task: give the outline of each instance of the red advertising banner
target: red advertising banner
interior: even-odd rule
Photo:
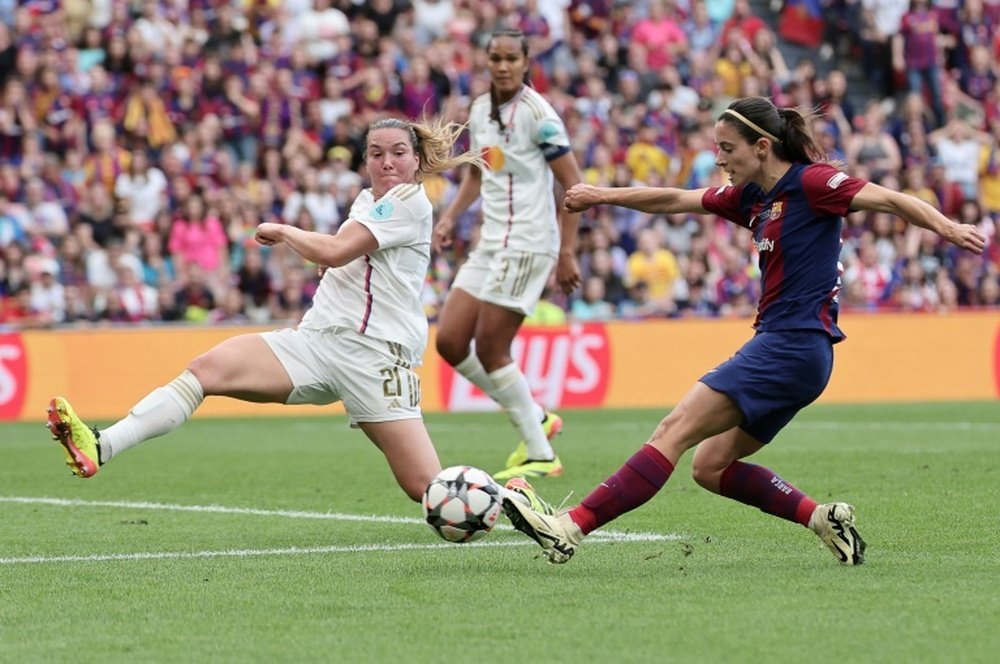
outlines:
[[[28,373],[27,366],[27,356],[20,334],[0,334],[0,420],[8,420],[17,419],[22,411],[27,390]]]
[[[604,402],[611,370],[611,349],[605,325],[597,324],[552,328],[524,328],[512,344],[512,356],[524,374],[537,401],[547,408],[568,407],[598,407]],[[496,410],[496,404],[480,390],[442,361],[435,358],[438,367],[444,410]]]

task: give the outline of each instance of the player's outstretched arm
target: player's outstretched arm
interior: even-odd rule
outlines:
[[[570,212],[579,212],[598,205],[612,205],[626,207],[648,213],[696,213],[701,214],[707,212],[701,202],[706,189],[685,190],[676,188],[632,187],[597,187],[585,184],[577,184],[567,191],[564,200],[564,207]]]
[[[379,247],[378,242],[369,229],[360,223],[344,224],[335,235],[308,231],[286,224],[264,222],[257,227],[255,237],[257,242],[266,246],[284,243],[305,259],[318,265],[333,267],[340,267],[363,255],[376,251]]]
[[[889,189],[873,183],[868,183],[857,193],[852,201],[851,208],[857,210],[868,210],[886,212],[897,216],[912,224],[933,231],[954,245],[978,254],[984,250],[986,240],[978,228],[972,225],[958,223],[950,219],[928,203],[916,197]]]

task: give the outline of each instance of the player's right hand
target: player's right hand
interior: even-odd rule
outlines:
[[[599,188],[594,186],[582,183],[578,183],[573,186],[565,193],[564,198],[563,205],[566,211],[571,212],[581,212],[601,203],[599,195]]]
[[[434,227],[432,235],[432,250],[439,253],[444,249],[451,246],[454,227],[454,223],[450,218],[441,216],[438,220]]]
[[[269,246],[282,242],[282,224],[271,222],[264,222],[258,225],[255,234],[255,239],[260,245]]]

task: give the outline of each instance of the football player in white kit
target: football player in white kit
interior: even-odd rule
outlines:
[[[489,93],[475,99],[470,110],[469,126],[472,150],[481,153],[489,168],[468,167],[452,203],[439,218],[434,230],[434,248],[437,252],[450,245],[456,219],[481,195],[483,219],[478,244],[458,271],[439,317],[436,344],[439,354],[459,372],[503,407],[522,439],[496,478],[557,476],[564,468],[549,442],[562,428],[561,418],[537,405],[525,377],[511,356],[511,345],[525,317],[531,314],[554,267],[559,286],[568,294],[581,283],[574,249],[580,215],[562,211],[560,191],[558,205],[553,192],[553,174],[564,192],[581,180],[565,126],[553,107],[526,82],[530,66],[527,38],[520,31],[494,32],[486,47],[491,84]]]
[[[71,471],[82,478],[94,475],[101,464],[141,442],[173,431],[190,417],[206,396],[217,395],[253,402],[323,405],[343,401],[351,426],[360,428],[383,452],[398,483],[409,497],[418,502],[430,481],[442,468],[421,416],[419,380],[412,368],[422,361],[429,329],[420,297],[430,258],[433,208],[420,182],[423,174],[443,171],[465,163],[482,164],[481,158],[473,151],[453,156],[451,149],[464,127],[443,121],[417,123],[388,118],[374,122],[367,133],[365,159],[372,185],[359,194],[337,234],[327,235],[277,223],[261,223],[256,230],[256,241],[263,245],[285,244],[308,261],[327,267],[311,306],[295,328],[239,335],[226,340],[194,359],[178,377],[142,398],[123,419],[99,431],[84,424],[63,396],[51,399],[47,423],[55,439],[63,446]]]

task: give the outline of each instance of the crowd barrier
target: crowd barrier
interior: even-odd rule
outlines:
[[[732,354],[753,332],[747,319],[733,320],[672,320],[575,325],[521,330],[513,351],[539,401],[550,408],[669,407],[706,371]],[[177,375],[191,359],[226,337],[260,328],[157,327],[153,328],[56,330],[0,333],[0,420],[42,421],[49,398],[56,394],[69,397],[77,410],[90,421],[116,420],[143,395]],[[980,311],[949,314],[843,314],[840,321],[849,338],[836,347],[834,376],[819,402],[846,403],[997,399],[1000,395],[1000,311]],[[443,362],[433,349],[434,328],[421,373],[424,411],[430,412],[495,409],[491,401]],[[344,412],[339,405],[327,407],[260,405],[212,396],[200,407],[197,416],[314,415]]]

